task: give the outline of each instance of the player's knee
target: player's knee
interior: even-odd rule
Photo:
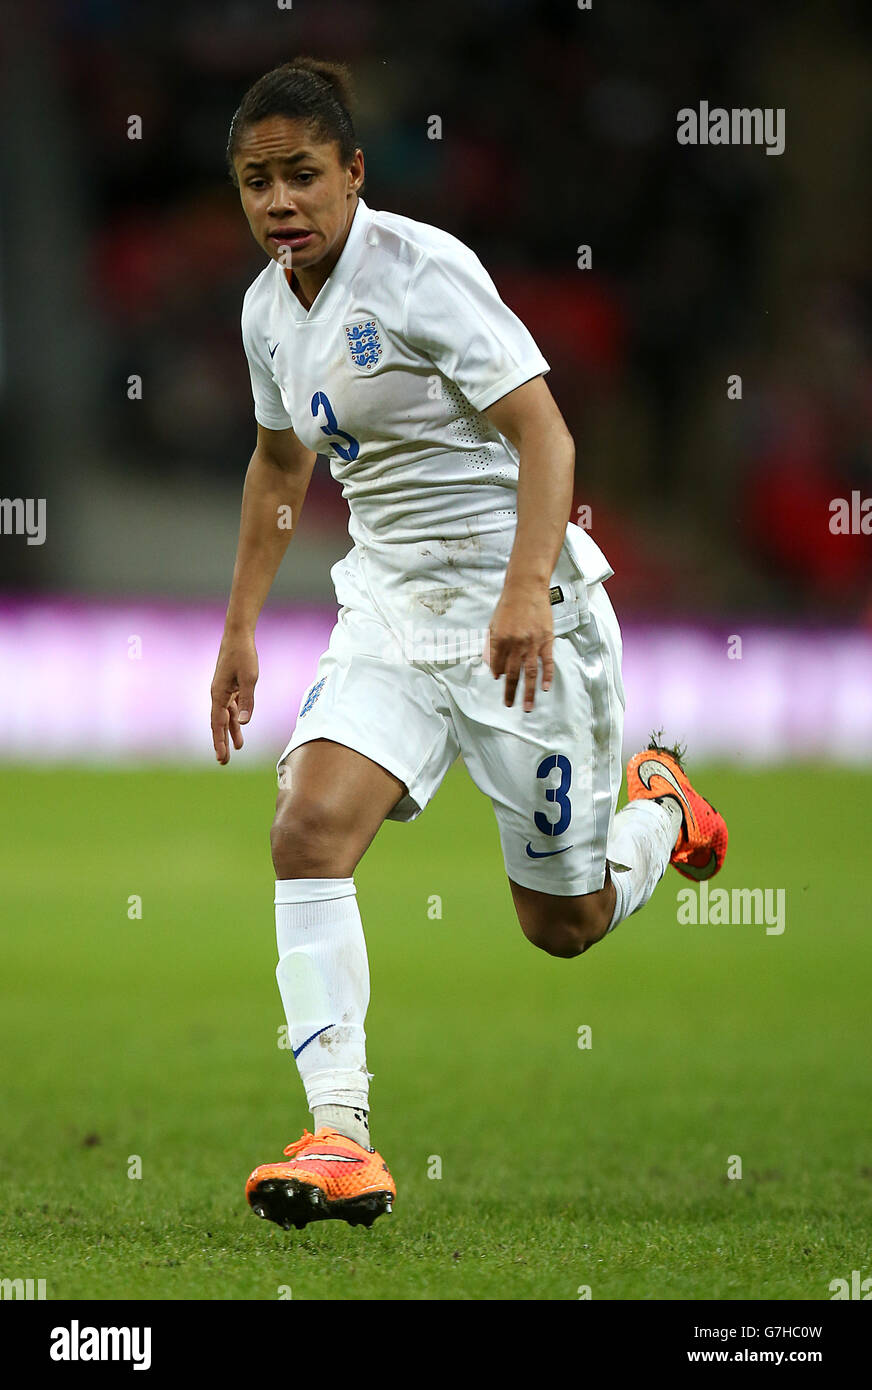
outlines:
[[[525,935],[536,947],[557,958],[570,959],[577,957],[589,948],[597,938],[573,921],[567,922],[559,922],[537,923],[531,927],[522,924]]]
[[[527,938],[533,945],[551,955],[559,958],[568,959],[574,958],[583,952],[585,946],[579,943],[573,932],[562,927],[557,927],[553,924],[536,925],[532,928],[522,923],[522,927]]]
[[[610,919],[608,906],[602,895],[597,893],[566,900],[566,904],[535,913],[530,917],[521,919],[522,930],[534,946],[557,958],[571,959],[581,955],[606,934]]]
[[[280,792],[270,835],[272,857],[277,878],[316,877],[343,877],[353,873],[354,865],[349,866],[344,845],[342,817],[336,808],[325,802],[310,798],[304,799],[289,792]]]

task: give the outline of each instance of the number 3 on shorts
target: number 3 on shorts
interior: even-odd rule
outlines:
[[[551,822],[543,812],[537,811],[534,815],[534,823],[540,833],[550,836],[561,835],[569,825],[571,817],[571,805],[568,794],[571,783],[571,767],[568,757],[558,754],[550,754],[539,763],[536,772],[537,778],[544,778],[555,769],[559,769],[561,780],[557,786],[545,788],[545,799],[558,805],[560,813],[557,822]]]

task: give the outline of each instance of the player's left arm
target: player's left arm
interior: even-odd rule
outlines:
[[[574,441],[543,377],[539,376],[518,387],[483,412],[520,454],[517,502],[517,529],[501,595],[489,627],[489,663],[495,679],[505,673],[505,705],[512,706],[520,676],[524,671],[524,711],[533,709],[540,660],[542,667],[542,689],[548,691],[553,675],[553,622],[550,599],[550,582],[565,537],[572,504],[575,456]]]

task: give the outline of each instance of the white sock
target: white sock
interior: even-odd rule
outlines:
[[[366,1070],[364,1024],[370,993],[368,958],[353,878],[317,879],[276,880],[275,890],[276,930],[279,959],[276,974],[288,1024],[289,1038],[313,1115],[327,1105],[367,1112],[370,1074]]]
[[[328,1104],[315,1106],[313,1110],[315,1132],[325,1126],[337,1130],[342,1134],[354,1140],[367,1149],[371,1148],[367,1110],[352,1107]]]
[[[616,890],[616,906],[608,931],[646,904],[666,870],[682,824],[682,813],[678,801],[671,797],[665,797],[662,802],[650,799],[640,799],[629,802],[615,817],[609,833],[607,853],[611,876]]]

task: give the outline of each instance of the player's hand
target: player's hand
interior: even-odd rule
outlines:
[[[226,766],[230,759],[230,740],[236,750],[242,749],[244,743],[241,726],[250,721],[254,707],[254,689],[259,673],[257,653],[253,634],[242,635],[225,632],[219,652],[211,688],[211,724],[214,749],[218,763]]]
[[[524,693],[523,708],[526,713],[533,708],[540,661],[542,668],[542,689],[547,692],[553,679],[553,621],[548,588],[532,590],[526,585],[517,587],[506,585],[491,619],[484,656],[495,678],[506,676],[504,701],[507,706],[513,706],[520,675],[524,672]]]

